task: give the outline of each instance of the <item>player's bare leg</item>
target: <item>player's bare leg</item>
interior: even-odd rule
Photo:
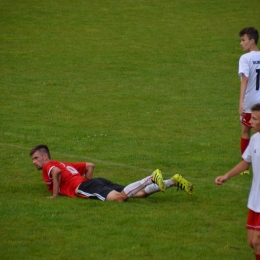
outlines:
[[[120,202],[124,201],[133,196],[142,190],[147,186],[151,184],[156,184],[159,190],[163,191],[163,193],[166,189],[165,183],[164,183],[161,171],[158,169],[153,172],[153,174],[143,179],[133,183],[127,185],[121,193],[114,191],[110,192],[107,197],[106,200],[116,201]],[[141,194],[145,195],[144,193]]]
[[[107,201],[113,201],[122,202],[127,200],[128,198],[124,191],[120,192],[118,192],[114,190],[112,191],[107,195],[106,200]]]
[[[249,245],[253,248],[256,256],[256,259],[259,259],[260,257],[260,231],[256,230],[252,230],[248,229],[248,241]]]

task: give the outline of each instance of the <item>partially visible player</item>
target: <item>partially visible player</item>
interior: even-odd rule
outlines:
[[[252,114],[250,121],[249,121],[254,132],[256,132],[251,138],[248,146],[243,154],[243,160],[239,163],[232,169],[223,176],[218,176],[215,180],[216,185],[221,185],[229,179],[233,177],[243,171],[247,169],[252,165],[253,175],[251,188],[248,200],[248,217],[246,226],[248,230],[248,242],[250,246],[254,249],[256,260],[260,260],[260,102],[251,108]]]
[[[103,178],[95,178],[91,179],[94,171],[94,164],[90,163],[65,163],[54,160],[51,160],[50,152],[46,145],[37,145],[29,152],[34,164],[38,170],[42,170],[43,179],[46,183],[47,187],[53,194],[50,198],[56,198],[60,195],[63,195],[71,197],[97,198],[103,201],[108,200],[121,202],[126,200],[131,197],[141,198],[142,197],[146,197],[156,192],[160,191],[164,192],[166,189],[174,186],[186,191],[190,196],[193,192],[193,185],[177,173],[170,179],[164,181],[161,172],[157,169],[150,175],[139,181],[130,184],[126,186],[120,185]],[[86,174],[86,179],[82,176]]]
[[[251,112],[250,108],[255,104],[260,102],[260,54],[259,50],[257,46],[259,35],[257,29],[252,27],[248,27],[241,30],[239,34],[241,40],[240,44],[243,50],[244,51],[249,52],[240,56],[239,64],[239,68],[238,73],[241,79],[240,90],[239,109],[240,119],[242,127],[242,131],[240,143],[241,155],[244,152],[249,143],[250,138],[251,134],[251,126],[249,122],[251,117]],[[240,174],[249,174],[249,170],[247,169]]]

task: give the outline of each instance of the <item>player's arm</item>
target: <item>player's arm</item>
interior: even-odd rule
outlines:
[[[48,197],[50,198],[57,198],[59,194],[60,181],[61,177],[61,171],[58,167],[54,167],[51,171],[51,173],[53,184],[53,196]]]
[[[229,172],[222,176],[218,176],[215,180],[215,183],[220,186],[222,184],[228,180],[229,179],[233,177],[246,170],[248,170],[251,164],[250,163],[243,160],[232,169]]]
[[[247,86],[248,80],[248,79],[242,72],[241,80],[240,89],[240,93],[239,108],[239,114],[242,115],[244,110],[244,99]]]
[[[92,178],[94,171],[95,165],[93,163],[87,162],[86,163],[86,176],[85,174],[86,178],[91,179],[92,179]]]

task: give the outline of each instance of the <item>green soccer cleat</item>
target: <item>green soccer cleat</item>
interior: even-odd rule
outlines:
[[[241,171],[240,175],[250,175],[250,171],[248,170],[246,170],[242,172]]]
[[[190,195],[192,195],[194,193],[194,189],[193,184],[188,181],[179,174],[175,174],[172,178],[172,179],[177,187],[183,190]]]
[[[158,169],[157,169],[153,172],[153,176],[152,181],[158,185],[160,190],[160,191],[165,192],[166,188],[166,186],[163,180],[163,177],[161,171]]]

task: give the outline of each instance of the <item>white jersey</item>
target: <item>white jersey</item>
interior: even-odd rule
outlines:
[[[245,93],[244,102],[244,112],[247,113],[251,113],[251,108],[254,104],[259,103],[260,103],[260,51],[252,51],[250,52],[245,54],[240,57],[239,64],[239,68],[238,73],[240,77],[241,80],[242,78],[242,74],[244,74],[248,79],[248,81]]]
[[[250,142],[248,146],[242,156],[244,160],[252,164],[253,174],[253,176],[251,188],[248,200],[248,208],[256,212],[260,213],[260,133],[258,132],[251,137]]]

